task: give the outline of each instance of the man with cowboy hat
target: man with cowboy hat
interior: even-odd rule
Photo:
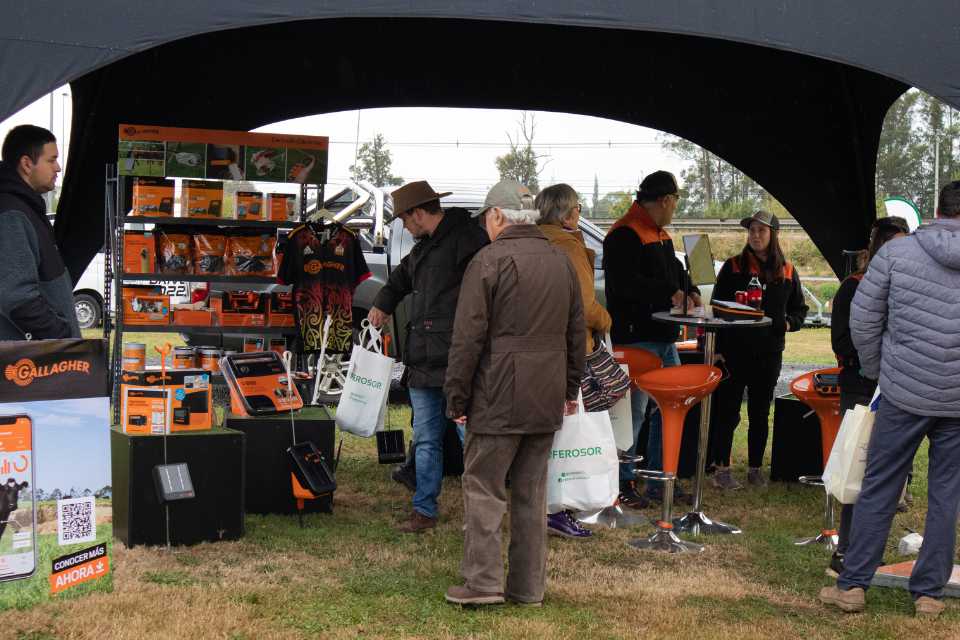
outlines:
[[[407,342],[403,356],[413,415],[413,440],[416,474],[416,487],[410,519],[399,527],[402,532],[417,533],[436,526],[438,515],[437,499],[441,490],[443,470],[442,446],[447,423],[443,387],[461,281],[467,265],[476,252],[489,242],[486,232],[462,208],[444,213],[439,200],[451,193],[438,193],[424,180],[404,185],[392,193],[394,214],[402,219],[405,227],[418,242],[391,274],[387,283],[379,292],[367,317],[374,326],[382,326],[406,295],[411,295]]]

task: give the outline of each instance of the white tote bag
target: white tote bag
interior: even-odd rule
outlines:
[[[625,396],[618,401],[614,406],[609,409],[609,415],[616,446],[619,451],[627,451],[633,444],[633,429],[631,395],[632,391],[628,391]],[[622,370],[629,376],[629,367],[625,364],[620,364]]]
[[[556,433],[548,462],[547,481],[547,509],[550,514],[568,509],[576,511],[598,510],[613,504],[618,496],[619,485],[617,452],[608,412],[585,413],[582,398],[578,398],[578,412],[564,417],[562,428]]]
[[[844,416],[822,476],[825,490],[843,504],[854,504],[859,496],[865,471],[867,452],[875,418],[878,394],[876,392],[870,407],[859,405],[846,412]]]
[[[384,424],[394,359],[381,354],[382,344],[380,331],[364,320],[360,337],[360,344],[353,347],[345,382],[334,420],[341,430],[362,437],[370,437]]]

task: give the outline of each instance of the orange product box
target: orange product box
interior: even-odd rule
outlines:
[[[136,231],[124,231],[124,251],[123,272],[128,273],[156,273],[156,245],[155,238],[152,232]]]
[[[146,286],[123,286],[122,291],[123,317],[126,324],[161,325],[168,325],[170,321],[170,296],[162,294],[160,287]]]
[[[257,291],[229,291],[224,293],[222,300],[222,310],[220,317],[222,326],[266,327],[268,296]]]
[[[268,326],[275,327],[291,327],[295,326],[295,321],[293,305],[293,298],[291,292],[274,292],[270,293],[268,320]]]
[[[172,216],[173,212],[175,181],[170,179],[151,177],[133,177],[132,206],[130,216]]]
[[[121,425],[125,434],[166,434],[187,431],[208,430],[212,428],[212,393],[209,372],[202,369],[177,369],[166,371],[165,377],[160,371],[122,372],[121,377]]]
[[[181,196],[181,217],[206,218],[220,218],[222,213],[223,193],[223,186],[221,182],[215,181],[191,180],[183,180]]]
[[[295,219],[295,211],[296,195],[283,193],[271,193],[267,195],[267,210],[269,213],[269,220],[276,221],[290,221]]]
[[[236,204],[237,220],[263,220],[264,216],[264,200],[262,192],[254,192],[238,191],[236,194],[237,203]]]
[[[201,310],[185,309],[174,309],[173,314],[173,324],[177,325],[192,326],[214,326],[214,312],[208,309]]]

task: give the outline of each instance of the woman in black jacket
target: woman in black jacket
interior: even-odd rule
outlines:
[[[904,218],[893,216],[876,220],[872,229],[868,249],[862,252],[857,269],[842,282],[832,302],[831,325],[831,344],[841,369],[840,378],[840,401],[841,415],[858,405],[869,405],[877,385],[877,381],[866,378],[860,374],[860,361],[852,340],[849,326],[851,303],[870,260],[886,242],[909,233],[909,228]],[[843,556],[848,546],[854,505],[850,504],[842,507],[837,547],[831,560],[830,567],[833,572],[839,574],[843,567]]]
[[[786,331],[798,331],[803,325],[807,310],[798,274],[784,256],[778,240],[779,221],[775,215],[762,210],[740,221],[748,231],[748,242],[741,253],[727,260],[720,271],[713,292],[713,300],[733,301],[737,291],[746,291],[752,279],[757,278],[762,288],[762,311],[773,320],[768,328],[730,329],[717,332],[717,350],[729,374],[716,390],[712,415],[710,457],[716,468],[712,483],[720,489],[736,489],[742,486],[730,473],[730,459],[734,433],[740,421],[740,408],[745,388],[748,394],[748,484],[766,485],[761,469],[768,438],[769,408],[780,373]]]

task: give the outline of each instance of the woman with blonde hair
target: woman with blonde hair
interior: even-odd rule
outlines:
[[[581,208],[577,192],[569,185],[560,183],[544,189],[536,196],[535,206],[540,212],[538,227],[548,240],[567,255],[577,275],[581,290],[586,330],[586,353],[591,354],[595,347],[594,336],[606,334],[611,328],[611,318],[608,312],[596,299],[594,285],[594,271],[595,253],[586,247],[582,233],[578,227]],[[548,515],[548,533],[570,538],[587,538],[593,534],[580,525],[569,511],[563,511]]]

